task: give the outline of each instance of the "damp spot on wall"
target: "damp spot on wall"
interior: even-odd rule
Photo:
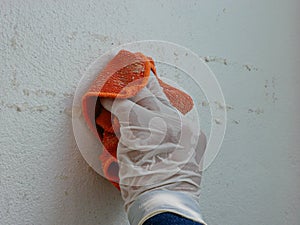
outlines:
[[[218,109],[224,110],[225,108],[227,111],[235,109],[233,107],[233,106],[227,104],[225,105],[222,103],[218,101],[213,102],[217,105]]]
[[[28,102],[20,103],[6,103],[2,102],[3,107],[14,110],[18,112],[23,112],[27,111],[34,112],[43,112],[48,110],[50,108],[46,105],[42,105],[32,106],[27,103]]]
[[[214,120],[217,125],[223,124],[222,123],[222,122],[219,118],[215,118]]]
[[[244,64],[243,66],[246,70],[250,72],[253,71],[258,71],[258,68],[253,65],[248,64]]]
[[[265,80],[264,88],[267,89],[269,86],[269,81],[267,80]],[[267,92],[266,95],[268,94]]]
[[[73,97],[75,95],[72,93],[63,93],[63,96],[66,97]]]
[[[277,80],[275,76],[274,76],[270,79],[272,80],[265,80],[264,87],[264,94],[267,100],[269,100],[273,103],[275,103],[279,100],[278,99],[276,92]]]
[[[226,105],[226,110],[228,111],[229,110],[233,110],[234,109],[233,106],[229,105]]]
[[[276,77],[273,76],[272,79],[272,86],[275,90],[276,84],[276,79],[277,81]]]
[[[228,65],[228,62],[226,58],[219,57],[213,56],[204,56],[206,57],[201,57],[206,63],[215,62],[220,63],[226,65]]]
[[[19,87],[20,84],[17,79],[17,74],[16,69],[13,69],[11,79],[10,78],[11,85],[14,89],[15,88]]]
[[[34,111],[41,112],[46,111],[50,108],[46,105],[40,105],[38,106],[34,106],[29,108],[29,110],[32,112],[36,112]]]
[[[16,23],[13,27],[13,35],[10,39],[10,46],[15,50],[17,50],[18,46],[21,47],[23,47],[23,44],[19,43],[18,40],[19,35],[17,29],[17,25]]]
[[[248,113],[255,113],[257,115],[263,114],[264,113],[264,109],[257,107],[259,108],[253,109],[249,108],[248,111]]]
[[[243,64],[236,62],[228,60],[227,58],[215,56],[201,56],[203,57],[199,57],[207,63],[217,63],[221,64],[225,66],[231,65],[238,66],[243,68],[247,71],[249,72],[254,71],[259,71],[259,68],[254,65],[250,64]]]
[[[276,97],[276,93],[274,91],[272,94],[272,102],[274,103],[279,99]]]
[[[15,51],[17,48],[17,43],[15,35],[14,38],[13,36],[10,40],[11,46]]]
[[[209,106],[209,102],[206,101],[202,101],[201,105],[204,107],[205,107]]]
[[[23,95],[28,96],[29,96],[30,93],[28,89],[23,89]]]
[[[49,90],[37,89],[39,90],[23,89],[23,95],[28,96],[32,95],[39,96],[48,96],[52,97],[56,96],[56,93],[53,91]]]
[[[221,16],[225,15],[227,11],[227,10],[228,9],[224,8],[222,9],[217,13],[216,22],[218,22]]]
[[[241,122],[238,120],[232,120],[232,123],[237,125],[238,124]]]
[[[19,104],[13,103],[3,103],[4,107],[9,108],[7,109],[12,109],[18,112],[26,111],[27,110],[29,106],[27,102],[23,102],[25,103],[17,103]]]

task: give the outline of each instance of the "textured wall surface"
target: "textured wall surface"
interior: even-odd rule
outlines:
[[[299,73],[300,56],[299,52],[299,4],[297,0],[233,1],[192,1],[175,0],[147,1],[113,0],[109,1],[91,0],[44,0],[12,1],[2,0],[0,6],[0,225],[46,224],[60,224],[128,224],[119,193],[105,180],[90,169],[78,151],[72,132],[71,115],[72,98],[77,84],[87,67],[93,60],[113,46],[132,41],[147,39],[159,39],[174,42],[187,47],[206,59],[208,64],[217,76],[228,104],[228,127],[220,154],[204,174],[201,199],[202,213],[209,225],[249,225],[253,224],[268,225],[298,225],[300,221],[300,171],[299,136],[300,126],[298,88],[300,84]]]

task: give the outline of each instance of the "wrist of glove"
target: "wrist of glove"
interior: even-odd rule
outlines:
[[[155,78],[150,76],[147,86],[140,91],[136,96],[130,99],[105,99],[101,100],[101,104],[108,110],[118,118],[120,125],[120,134],[117,155],[119,166],[119,171],[121,194],[125,202],[125,210],[127,211],[130,222],[135,225],[140,224],[150,217],[162,212],[173,212],[204,224],[201,218],[197,199],[200,191],[201,173],[201,160],[205,149],[206,141],[205,137],[196,126],[172,106]]]
[[[141,225],[148,219],[160,213],[167,212],[171,212],[200,223],[206,225],[201,216],[199,203],[195,197],[185,192],[176,191],[172,191],[165,189],[157,189],[145,193],[141,195],[135,200],[131,206],[128,211],[128,218],[131,225]]]

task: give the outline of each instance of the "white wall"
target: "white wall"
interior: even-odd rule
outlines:
[[[107,1],[91,0],[79,1],[53,0],[7,1],[0,1],[0,128],[0,224],[115,224],[127,224],[119,193],[105,180],[90,169],[79,153],[73,136],[70,113],[73,94],[79,80],[87,67],[93,60],[113,46],[132,41],[147,39],[160,39],[177,43],[187,47],[203,57],[210,56],[209,65],[216,75],[223,89],[227,103],[233,107],[228,113],[228,127],[221,151],[217,158],[204,174],[201,202],[203,215],[209,225],[249,225],[253,224],[272,225],[296,225],[300,223],[299,165],[300,159],[298,143],[300,126],[298,88],[300,84],[299,73],[300,56],[299,51],[299,4],[296,0],[282,1],[277,0],[253,1],[249,0],[239,1],[187,1],[179,0],[143,1],[115,0]]]

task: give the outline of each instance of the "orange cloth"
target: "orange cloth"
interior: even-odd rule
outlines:
[[[104,148],[102,153],[99,158],[101,162],[104,175],[109,180],[119,189],[118,166],[116,153],[117,151],[118,140],[117,136],[119,133],[120,126],[116,117],[102,107],[100,102],[100,98],[129,98],[135,96],[140,90],[146,86],[150,73],[150,69],[154,73],[169,100],[172,105],[178,109],[181,113],[185,114],[191,110],[193,106],[193,101],[191,97],[182,91],[171,86],[165,83],[157,77],[154,61],[149,57],[147,57],[141,53],[132,53],[125,50],[121,50],[106,66],[99,74],[83,97],[82,100],[82,112],[88,126],[92,131],[102,142]]]

